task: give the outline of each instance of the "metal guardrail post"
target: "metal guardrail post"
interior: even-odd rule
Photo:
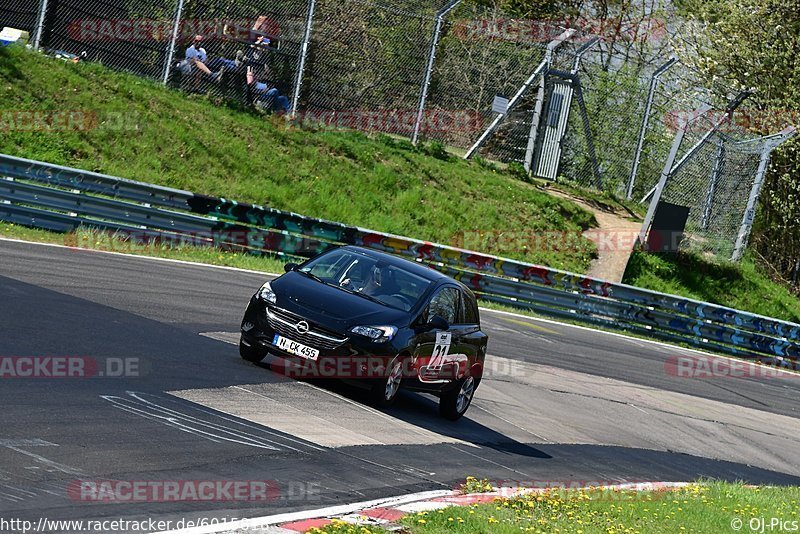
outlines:
[[[41,40],[44,33],[44,23],[46,15],[48,4],[48,0],[41,0],[39,5],[39,9],[37,15],[37,19],[34,36],[32,46],[34,50],[38,50],[41,44]]]
[[[184,4],[184,0],[178,0],[177,3],[173,29],[172,35],[168,47],[166,61],[165,61],[163,77],[162,81],[164,85],[167,85],[171,74],[172,64],[176,47],[182,19],[182,13]]]
[[[700,224],[701,230],[707,230],[711,218],[714,200],[718,183],[722,172],[725,155],[725,142],[721,138],[718,142],[717,153],[716,151],[714,166],[710,175],[708,188],[704,202],[703,212]]]
[[[744,254],[751,233],[756,211],[758,199],[759,199],[770,158],[771,152],[781,144],[795,135],[796,131],[795,127],[790,127],[770,139],[766,141],[761,153],[758,170],[752,187],[745,212],[742,221],[731,260],[735,262],[740,261]]]
[[[528,91],[530,87],[537,78],[544,73],[549,66],[548,54],[523,84],[514,96],[509,102],[506,112],[498,114],[490,125],[482,134],[473,146],[465,154],[464,159],[471,159],[477,151],[493,134],[502,121]],[[548,44],[548,52],[557,48],[572,36],[577,31],[574,29],[569,29]]]
[[[290,113],[289,114],[289,119],[294,120],[296,116],[298,108],[301,89],[312,32],[316,4],[316,0],[309,0],[307,12],[306,23],[297,70],[294,87]]]
[[[678,61],[676,57],[671,57],[668,61],[657,69],[652,75],[641,126],[632,168],[628,181],[626,199],[631,200],[633,193],[633,189],[638,172],[647,131],[654,98],[654,94],[661,76]]]
[[[427,101],[430,84],[435,63],[436,53],[445,16],[452,10],[460,4],[462,0],[452,0],[436,14],[434,31],[429,50],[425,73],[420,92],[420,97],[411,140],[412,144],[416,146],[418,142],[422,122]]]

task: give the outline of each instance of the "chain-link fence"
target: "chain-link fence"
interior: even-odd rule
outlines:
[[[462,148],[469,147],[493,119],[492,104],[496,94],[510,99],[543,59],[549,35],[525,35],[513,30],[512,22],[498,9],[463,3],[458,5],[449,13],[441,31],[432,71],[429,95],[426,104],[423,138]],[[493,139],[495,143],[514,136],[505,129],[496,133]],[[506,160],[501,151],[498,159]]]
[[[735,123],[733,109],[745,96],[741,94],[731,105],[727,113],[721,114],[709,111],[678,118],[676,126],[678,130],[671,152],[676,156],[672,159],[668,158],[659,182],[649,193],[651,208],[643,227],[643,234],[662,202],[688,209],[686,224],[681,242],[668,244],[720,259],[737,261],[741,259],[751,232],[757,204],[772,150],[794,135],[794,128],[788,128],[780,133],[764,137],[753,135],[745,125]]]
[[[643,18],[627,28],[570,30],[558,22],[514,20],[485,2],[462,0],[277,0],[8,0],[10,8],[0,15],[1,23],[40,32],[42,47],[154,79],[189,92],[216,95],[262,111],[284,113],[309,122],[406,136],[413,140],[435,140],[492,159],[518,164],[534,175],[587,187],[634,200],[648,200],[658,183],[681,118],[701,109],[724,110],[736,91],[715,80],[710,81],[673,58],[665,26]],[[729,257],[738,237],[735,219],[742,217],[761,162],[758,142],[717,132],[707,136],[697,120],[678,149],[677,161],[686,160],[663,191],[664,197],[691,208],[691,247]],[[498,95],[512,100],[508,110],[492,109]],[[710,176],[715,176],[713,196],[708,194]]]
[[[2,8],[0,11],[0,28],[5,27],[11,27],[23,30],[28,32],[32,35],[37,26],[38,2],[31,0],[4,0]]]
[[[426,9],[411,2],[398,3],[394,5],[333,0],[318,0],[316,8],[298,107],[305,119],[341,127],[411,136],[417,115],[417,108],[427,64],[428,43],[435,26],[435,11],[428,5]]]

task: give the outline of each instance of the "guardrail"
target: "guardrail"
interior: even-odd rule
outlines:
[[[84,225],[125,234],[140,242],[156,241],[217,247],[259,254],[275,254],[293,258],[308,258],[330,248],[344,244],[358,245],[422,261],[467,285],[483,300],[499,303],[553,317],[642,334],[665,341],[685,343],[712,351],[800,368],[800,325],[707,303],[599,280],[540,266],[323,220],[252,204],[248,204],[0,154],[0,220],[66,233]]]

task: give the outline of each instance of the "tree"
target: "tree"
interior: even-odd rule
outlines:
[[[750,122],[751,128],[761,134],[775,133],[786,126],[800,122],[800,11],[796,0],[680,0],[678,6],[694,23],[686,33],[684,45],[692,50],[684,56],[697,58],[697,65],[710,80],[722,77],[731,78],[743,88],[754,88],[756,92],[751,99],[759,120]],[[800,256],[800,143],[796,138],[781,147],[774,153],[766,181],[756,222],[753,244],[756,250],[776,272],[788,279]]]

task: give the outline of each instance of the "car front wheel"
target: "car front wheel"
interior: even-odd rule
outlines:
[[[386,379],[377,380],[374,384],[371,391],[374,404],[380,407],[390,407],[394,402],[401,385],[403,376],[403,359],[399,356],[393,359],[387,368],[388,373]]]
[[[254,347],[249,347],[240,340],[239,347],[239,351],[241,358],[247,361],[254,363],[258,363],[264,358],[264,354],[260,352]]]
[[[471,403],[478,381],[471,376],[460,380],[457,386],[443,393],[440,398],[439,407],[440,415],[450,420],[455,421],[459,419],[465,414]]]

